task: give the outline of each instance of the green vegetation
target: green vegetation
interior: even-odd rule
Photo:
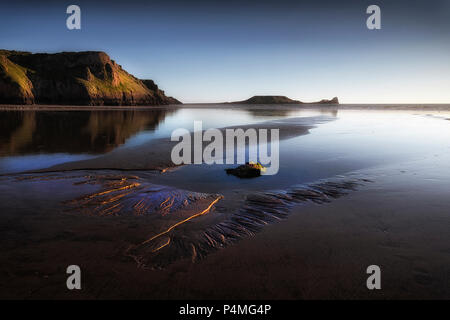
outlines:
[[[141,82],[122,70],[118,70],[115,75],[117,78],[117,82],[118,83],[114,84],[112,79],[107,79],[103,80],[96,77],[91,73],[89,78],[89,80],[78,78],[78,81],[85,85],[91,95],[121,95],[125,92],[136,95],[147,95],[152,94]]]
[[[180,102],[170,97],[166,97],[163,91],[159,90],[155,84],[149,80],[142,81],[123,70],[121,66],[112,61],[106,53],[93,51],[81,52],[65,52],[52,54],[42,53],[33,54],[28,52],[0,50],[0,103],[27,104],[37,103],[42,104],[67,104],[100,105],[106,104],[115,105],[143,105],[176,104]]]
[[[9,60],[7,56],[0,51],[0,68],[2,76],[11,82],[17,84],[22,91],[24,93],[32,96],[32,82],[28,79],[27,75],[28,69],[24,67],[18,65]]]

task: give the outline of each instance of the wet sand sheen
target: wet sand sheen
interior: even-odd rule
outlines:
[[[179,298],[186,295],[193,298],[202,295],[214,298],[259,299],[267,297],[278,299],[450,299],[450,236],[448,232],[450,225],[448,187],[450,168],[448,161],[445,168],[435,166],[440,162],[430,157],[424,161],[404,164],[400,167],[389,166],[366,171],[375,181],[346,196],[328,204],[294,208],[290,218],[286,221],[271,225],[251,239],[244,240],[225,251],[218,251],[202,263],[186,272],[184,281],[192,287],[181,285]],[[367,277],[366,267],[373,264],[379,265],[382,271],[382,290],[368,291],[365,285]],[[220,294],[211,289],[210,283],[221,289]],[[214,269],[220,264],[220,272]]]
[[[93,159],[84,160],[57,165],[40,171],[58,171],[88,169],[108,169],[131,170],[166,170],[174,165],[170,158],[172,148],[179,142],[170,141],[170,138],[162,138],[134,147],[119,149]],[[296,118],[291,118],[265,122],[250,125],[238,126],[233,126],[219,129],[225,136],[225,129],[235,129],[240,128],[244,130],[249,128],[260,129],[266,129],[270,132],[271,129],[279,129],[279,138],[282,140],[308,134],[310,129],[319,124],[332,120],[332,118],[321,116],[322,117]]]
[[[450,207],[447,194],[448,186],[449,161],[432,157],[412,165],[400,164],[379,166],[378,170],[364,170],[328,179],[328,188],[318,182],[306,187],[260,192],[224,190],[225,197],[151,184],[154,174],[138,170],[164,168],[165,158],[145,159],[151,151],[142,156],[141,152],[153,146],[163,147],[163,140],[131,149],[130,160],[124,151],[99,157],[92,162],[79,162],[51,168],[62,172],[38,174],[19,176],[17,183],[1,183],[2,231],[2,244],[5,254],[0,269],[7,280],[0,285],[1,297],[52,298],[143,298],[166,299],[199,298],[288,298],[449,298],[448,270],[450,250],[447,232],[450,221],[446,213]],[[75,261],[86,269],[85,289],[76,296],[60,288],[65,282],[65,267]],[[208,235],[204,239],[210,248],[223,247],[220,236],[209,233],[208,227],[218,226],[221,235],[227,235],[233,245],[224,250],[207,250],[207,256],[197,249],[193,250],[190,239],[206,229]],[[368,292],[365,286],[365,268],[370,264],[381,264],[384,279],[382,292]],[[257,229],[249,236],[233,241],[236,231],[221,223],[228,220],[234,213],[243,227],[250,221]],[[278,199],[282,202],[290,219],[276,219],[277,223],[267,223],[278,209]],[[355,178],[360,180],[358,186],[348,185],[352,191],[344,198],[334,188],[345,189],[336,182],[352,183]],[[294,189],[301,191],[296,195],[307,199],[301,206],[284,204],[292,198]],[[158,196],[152,208],[145,201],[149,191]],[[103,170],[83,171],[87,163],[99,166]],[[107,170],[121,164],[130,172]],[[179,200],[190,196],[195,200],[186,206]],[[145,213],[158,213],[162,219],[155,225],[155,215]],[[304,134],[310,127],[303,124],[299,129]],[[100,160],[106,163],[106,168],[100,165]]]
[[[318,182],[310,185],[297,185],[285,190],[275,190],[268,192],[255,192],[250,190],[237,196],[225,196],[218,194],[206,194],[153,184],[139,177],[137,172],[133,175],[124,175],[114,171],[109,171],[103,174],[83,170],[76,175],[70,175],[64,172],[58,173],[34,175],[27,174],[4,177],[2,181],[1,194],[2,206],[9,212],[21,190],[32,190],[32,195],[28,194],[29,201],[36,199],[46,202],[50,209],[54,205],[67,214],[93,216],[108,218],[121,217],[144,217],[141,227],[147,229],[147,235],[137,243],[131,243],[123,255],[132,257],[141,268],[164,268],[178,260],[189,259],[194,262],[205,257],[212,252],[222,249],[243,239],[254,235],[267,225],[287,218],[292,207],[299,204],[310,202],[319,204],[326,203],[345,195],[359,186],[370,181],[368,179],[344,178]],[[52,194],[40,191],[51,189],[64,189],[64,200],[52,198]],[[220,210],[216,210],[215,205],[220,201]]]
[[[163,299],[202,298],[248,299],[273,298],[277,299],[348,298],[449,298],[448,267],[450,260],[450,239],[447,232],[450,222],[446,209],[450,206],[445,186],[448,176],[443,177],[430,161],[426,161],[425,168],[421,164],[405,165],[400,169],[394,166],[365,172],[374,182],[362,186],[345,197],[325,204],[309,204],[293,208],[289,219],[267,226],[258,234],[240,241],[224,250],[218,250],[193,264],[189,258],[175,261],[163,269],[140,269],[124,255],[131,242],[137,243],[148,236],[148,223],[143,216],[118,216],[113,219],[94,216],[64,214],[47,206],[45,214],[30,210],[23,210],[20,224],[11,220],[7,235],[9,239],[21,239],[22,246],[8,242],[4,247],[6,260],[1,267],[9,281],[2,284],[2,295],[33,298],[58,297],[75,298],[60,286],[60,282],[64,280],[64,265],[79,260],[87,271],[84,290],[75,297],[86,298],[115,298],[119,297]],[[383,290],[376,292],[365,289],[365,267],[371,264],[379,264],[383,271]],[[33,200],[30,196],[30,201],[38,207],[45,200]],[[421,195],[421,205],[416,204],[417,194]],[[413,190],[410,184],[411,179],[417,182]]]

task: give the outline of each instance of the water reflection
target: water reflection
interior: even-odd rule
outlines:
[[[162,109],[152,110],[119,110],[97,111],[66,111],[51,112],[39,111],[0,111],[0,156],[9,156],[42,153],[68,153],[72,154],[85,153],[97,154],[107,152],[124,143],[127,139],[143,130],[154,130],[165,118],[170,111]]]
[[[273,107],[267,108],[246,108],[242,108],[254,117],[283,117],[292,116],[298,113],[299,111],[302,112],[308,111],[308,109],[301,109],[297,107],[295,108],[289,107],[282,109],[273,109]],[[314,109],[314,114],[326,115],[334,117],[337,117],[338,111],[338,107],[328,107],[324,108],[320,108]]]

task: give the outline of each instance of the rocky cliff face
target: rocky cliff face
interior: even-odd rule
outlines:
[[[285,96],[255,96],[243,101],[233,102],[231,103],[242,104],[339,104],[339,101],[337,97],[334,97],[334,98],[330,100],[324,99],[317,102],[311,102],[309,103],[291,99]]]
[[[325,99],[321,100],[318,102],[314,102],[312,103],[321,104],[339,104],[339,102],[338,97],[335,97],[329,100]]]
[[[104,52],[65,52],[53,54],[32,54],[28,52],[23,52],[0,50],[0,104],[52,104],[75,105],[154,105],[181,104],[178,100],[165,95],[152,80],[140,80],[127,72]]]
[[[293,100],[285,96],[254,96],[246,100],[238,102],[234,102],[236,103],[249,104],[299,104],[302,102],[295,100]]]

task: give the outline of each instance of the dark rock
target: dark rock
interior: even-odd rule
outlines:
[[[310,103],[297,100],[293,100],[285,96],[255,96],[243,101],[231,102],[237,104],[339,104],[339,101],[337,97],[335,97],[331,100],[323,99],[317,102],[310,102]]]
[[[293,100],[285,96],[255,96],[243,101],[233,102],[231,103],[246,104],[299,104],[303,103],[301,101]]]
[[[338,96],[331,99],[332,100],[323,99],[318,102],[314,102],[312,103],[319,104],[339,104]]]
[[[245,165],[241,165],[236,168],[233,168],[225,169],[226,173],[234,175],[240,178],[252,178],[257,177],[261,175],[261,171],[264,170],[264,167],[258,163],[247,162]]]

